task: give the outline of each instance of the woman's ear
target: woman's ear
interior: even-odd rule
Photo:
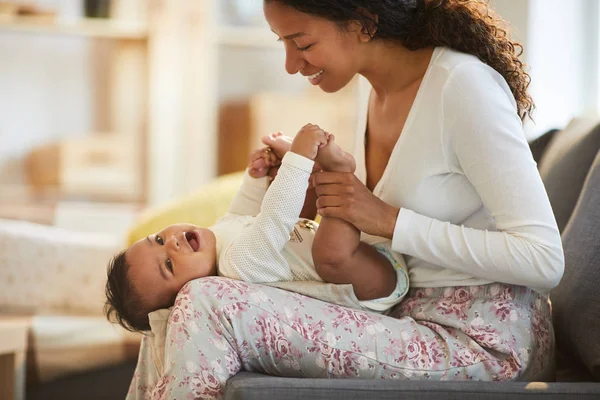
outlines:
[[[361,14],[362,14],[362,18],[353,22],[359,27],[359,38],[361,42],[368,42],[372,40],[376,33],[378,25],[378,15],[374,14],[370,12],[365,8],[361,8],[356,11]]]

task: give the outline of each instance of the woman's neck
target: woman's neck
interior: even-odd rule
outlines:
[[[376,93],[378,98],[383,99],[392,94],[401,92],[423,78],[431,59],[433,52],[433,48],[426,48],[415,51],[411,51],[400,45],[381,40],[370,43],[372,46],[365,55],[365,59],[364,66],[360,72],[370,83]]]

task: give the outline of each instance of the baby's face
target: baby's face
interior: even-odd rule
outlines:
[[[216,275],[216,239],[212,231],[189,224],[174,224],[133,244],[126,252],[126,259],[129,265],[129,277],[146,305],[154,309],[158,309],[171,304],[179,291],[188,281],[199,278]]]

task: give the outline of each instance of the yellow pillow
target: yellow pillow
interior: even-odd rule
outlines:
[[[204,227],[212,225],[215,221],[226,213],[231,202],[242,182],[243,172],[239,172],[222,176],[203,186],[195,192],[181,199],[157,208],[151,208],[143,212],[137,223],[129,231],[127,237],[127,247],[139,240],[159,231],[168,225],[175,223],[189,223]]]

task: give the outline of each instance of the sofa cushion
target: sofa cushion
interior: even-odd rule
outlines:
[[[261,400],[266,399],[331,400],[338,399],[342,400],[377,399],[411,400],[415,399],[426,400],[477,400],[536,399],[553,400],[574,399],[600,399],[600,384],[594,383],[569,384],[563,383],[491,382],[415,381],[393,380],[329,379],[280,378],[243,372],[229,380],[225,390],[224,400]]]
[[[550,200],[557,222],[559,230],[563,231],[575,206],[585,178],[597,152],[600,148],[600,125],[597,120],[578,118],[571,121],[563,131],[555,135],[547,146],[539,164],[539,170]]]
[[[548,131],[529,143],[529,146],[535,161],[538,165],[548,145],[554,137],[561,130],[557,129],[553,129]]]
[[[558,350],[563,356],[584,363],[596,380],[600,381],[600,311],[600,297],[597,290],[600,285],[600,151],[592,165],[572,217],[562,236],[565,255],[565,273],[558,287],[552,291],[553,316]]]

